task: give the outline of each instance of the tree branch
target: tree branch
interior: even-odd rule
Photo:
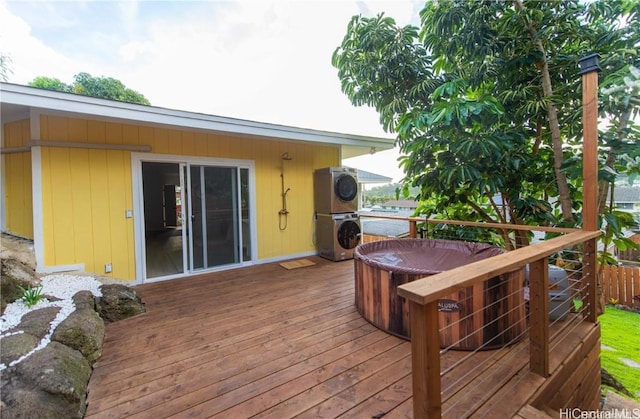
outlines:
[[[553,90],[546,56],[546,52],[541,40],[537,36],[537,31],[531,22],[526,20],[524,16],[525,8],[521,0],[515,0],[514,5],[517,11],[521,12],[521,17],[529,32],[531,40],[536,50],[540,52],[541,57],[537,63],[537,66],[542,76],[542,84],[543,94],[547,101],[547,112],[552,140],[552,146],[554,157],[554,169],[559,195],[560,203],[563,219],[570,221],[574,220],[572,212],[572,202],[566,174],[562,172],[561,167],[563,160],[563,145],[556,108],[551,99],[553,95]]]

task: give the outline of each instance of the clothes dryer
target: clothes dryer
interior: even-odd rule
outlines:
[[[316,216],[316,246],[320,256],[330,260],[337,261],[353,259],[354,250],[360,242],[361,236],[361,229],[359,217],[357,213],[318,214]]]
[[[342,167],[328,167],[319,169],[314,172],[314,200],[315,212],[324,214],[343,213],[352,213],[357,211],[358,207],[358,191],[357,169]]]

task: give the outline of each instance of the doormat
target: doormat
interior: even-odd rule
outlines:
[[[300,260],[289,261],[281,263],[279,265],[289,270],[304,267],[315,265],[315,262],[312,261],[307,259],[298,259]]]

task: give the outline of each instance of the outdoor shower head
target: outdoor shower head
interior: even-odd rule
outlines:
[[[284,152],[286,153],[283,153],[281,157],[282,157],[282,160],[286,160],[288,161],[292,160],[292,156],[291,158],[288,152]]]

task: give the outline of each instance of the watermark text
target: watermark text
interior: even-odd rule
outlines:
[[[569,408],[565,409],[560,409],[560,419],[640,419],[640,408],[628,409],[595,410],[588,411],[575,408]]]

